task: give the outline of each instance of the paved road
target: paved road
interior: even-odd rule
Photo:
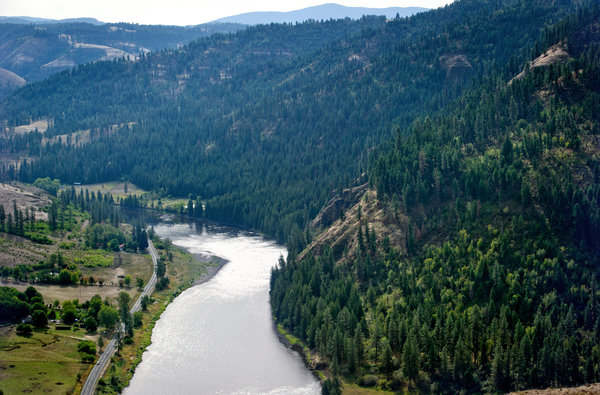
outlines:
[[[117,332],[111,340],[98,360],[96,364],[90,373],[82,389],[81,395],[93,395],[98,381],[109,362],[116,349],[119,334]],[[158,254],[151,240],[148,240],[148,250],[152,258],[154,268],[152,276],[139,297],[129,312],[133,313],[141,309],[141,301],[143,297],[152,293],[157,281],[157,270]],[[125,330],[122,326],[121,331]]]

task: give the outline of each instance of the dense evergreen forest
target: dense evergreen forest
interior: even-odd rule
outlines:
[[[365,208],[366,194],[358,207],[341,216],[353,215],[357,235],[338,253],[327,246],[316,249],[313,244],[301,260],[281,262],[271,278],[271,302],[275,319],[326,360],[329,372],[366,385],[399,390],[406,387],[425,392],[493,392],[575,385],[600,381],[600,143],[600,7],[595,3],[546,30],[533,49],[532,58],[559,48],[569,52],[570,59],[545,65],[524,62],[526,71],[511,81],[506,67],[493,70],[446,111],[420,118],[372,156],[369,165],[369,186],[376,190],[377,206],[383,213],[385,224],[404,230],[401,245],[391,245],[389,236],[379,237]],[[296,239],[292,257],[309,242]],[[326,391],[337,391],[334,380],[325,385]]]
[[[575,11],[578,1],[534,2],[511,0],[493,1],[458,1],[450,6],[411,17],[386,21],[382,18],[367,17],[357,21],[346,20],[258,26],[234,34],[215,35],[180,48],[150,54],[135,62],[122,60],[85,65],[20,90],[2,103],[2,116],[9,128],[39,119],[49,119],[51,128],[43,135],[36,133],[1,138],[0,146],[7,156],[29,156],[18,168],[13,162],[1,166],[1,177],[31,181],[48,175],[69,182],[91,183],[124,178],[143,188],[177,196],[196,195],[207,201],[207,217],[256,228],[284,242],[293,226],[302,229],[338,188],[364,183],[371,150],[392,137],[396,125],[404,129],[419,115],[443,108],[460,96],[465,86],[502,66],[505,75],[517,74],[520,60],[534,52],[532,45],[547,27]],[[77,131],[91,130],[91,144],[77,144]],[[62,143],[42,144],[42,137],[61,136]]]

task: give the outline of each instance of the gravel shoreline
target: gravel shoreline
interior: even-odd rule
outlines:
[[[212,279],[225,264],[228,263],[228,260],[217,256],[213,256],[204,254],[192,254],[195,260],[202,263],[213,263],[209,266],[207,266],[207,272],[202,275],[199,279],[193,282],[191,286],[194,286],[202,284]]]

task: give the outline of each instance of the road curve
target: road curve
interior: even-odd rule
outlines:
[[[92,395],[94,394],[97,382],[101,376],[116,349],[118,338],[118,333],[116,333],[111,340],[88,376],[83,386],[81,393],[83,395]],[[133,313],[141,309],[141,301],[143,297],[152,293],[157,281],[157,274],[158,254],[151,240],[148,240],[148,250],[151,256],[153,263],[153,274],[137,300],[129,312]]]

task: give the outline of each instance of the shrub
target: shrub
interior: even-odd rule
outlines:
[[[378,383],[378,377],[374,375],[365,375],[360,378],[359,383],[362,386],[369,387],[373,387],[377,385]]]
[[[32,233],[26,232],[25,237],[36,243],[40,244],[51,245],[54,243],[51,239],[44,235],[36,233]]]
[[[77,347],[79,352],[82,353],[95,355],[96,353],[96,345],[93,341],[89,340],[86,340],[79,342]]]
[[[83,353],[79,353],[81,354],[82,361],[86,363],[93,363],[95,360],[95,355]]]
[[[33,332],[33,328],[31,325],[23,323],[21,323],[17,326],[16,330],[18,334],[23,335],[27,335]]]
[[[143,314],[141,311],[138,311],[133,313],[133,323],[134,327],[138,328],[142,326],[142,322]]]

